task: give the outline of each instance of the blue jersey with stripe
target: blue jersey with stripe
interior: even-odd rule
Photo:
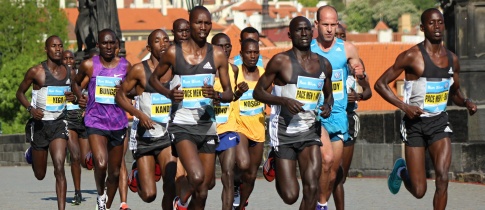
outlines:
[[[332,90],[334,102],[332,113],[339,112],[345,112],[347,105],[347,93],[346,82],[348,75],[347,58],[344,46],[344,41],[335,37],[336,41],[329,51],[325,52],[320,48],[316,39],[313,39],[311,45],[311,51],[327,58],[331,64],[332,68]],[[323,105],[323,98],[322,96],[318,106]]]

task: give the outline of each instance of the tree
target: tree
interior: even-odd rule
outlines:
[[[407,13],[411,14],[412,25],[418,25],[419,21],[420,14],[415,5],[409,0],[384,0],[376,4],[373,8],[374,11],[377,11],[372,15],[373,19],[379,21],[382,17],[382,19],[389,27],[393,29],[393,31],[398,31],[399,19],[403,14]]]
[[[0,102],[0,118],[4,134],[24,132],[23,127],[29,116],[25,110],[17,100],[15,94],[21,81],[22,81],[25,73],[28,69],[46,59],[44,48],[44,43],[46,38],[51,35],[57,35],[67,44],[67,26],[68,22],[65,13],[59,9],[59,0],[46,0],[41,4],[37,4],[37,1],[19,0],[12,0],[6,1],[2,0],[0,3],[0,25],[0,51],[2,55],[0,63]],[[26,94],[30,95],[30,91]]]
[[[305,7],[314,7],[318,4],[319,0],[298,0],[298,2],[302,4]]]
[[[369,0],[356,0],[348,4],[344,12],[344,17],[343,19],[347,26],[347,30],[352,31],[362,32],[366,32],[370,29],[374,27],[375,22],[372,18],[373,12]]]
[[[422,12],[427,9],[430,8],[437,7],[435,6],[439,5],[439,1],[437,0],[411,0],[411,2],[415,5],[418,10],[418,11]]]

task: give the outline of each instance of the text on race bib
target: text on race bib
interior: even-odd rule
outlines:
[[[47,87],[46,98],[46,111],[57,112],[61,111],[65,108],[66,104],[66,98],[64,94],[65,92],[69,90],[69,86],[49,86]]]
[[[226,123],[228,120],[230,112],[230,103],[220,103],[220,106],[213,106],[216,120],[216,123]]]
[[[212,105],[212,99],[203,97],[202,88],[205,84],[212,86],[214,83],[214,74],[198,74],[196,75],[183,75],[180,77],[182,90],[184,94],[184,98],[181,105],[185,108],[199,108],[203,106]]]
[[[319,99],[321,94],[321,90],[322,90],[324,84],[324,80],[322,79],[307,77],[302,76],[298,76],[297,85],[297,90],[296,94],[295,99],[304,104],[303,107],[304,110],[312,110],[316,108]]]
[[[121,79],[122,78],[114,77],[98,76],[97,75],[96,80],[96,81],[95,102],[105,104],[115,104],[116,87],[115,86],[120,83]]]
[[[164,96],[158,93],[151,93],[151,119],[156,122],[161,123],[168,123],[170,116],[171,105],[171,100]]]
[[[343,73],[343,69],[336,69],[332,71],[332,89],[333,97],[335,101],[344,99],[344,85],[343,80],[345,75]]]
[[[439,81],[427,81],[426,84],[426,93],[424,99],[424,111],[428,112],[433,113],[441,112],[446,110],[446,106],[447,104],[450,85],[450,82],[448,78],[447,80]]]
[[[243,94],[240,98],[239,100],[240,114],[244,116],[251,116],[255,115],[260,114],[262,113],[264,108],[264,104],[260,102],[255,100],[253,97],[253,93],[254,89],[250,89],[244,93]]]

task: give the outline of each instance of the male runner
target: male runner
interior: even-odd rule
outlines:
[[[30,142],[31,146],[26,152],[26,158],[32,165],[35,177],[39,180],[43,180],[46,175],[48,151],[50,153],[54,167],[54,175],[56,179],[56,189],[58,209],[65,209],[67,187],[64,166],[66,154],[66,147],[69,134],[64,112],[66,107],[66,101],[65,92],[69,90],[73,76],[69,68],[62,63],[63,42],[58,36],[54,35],[48,38],[45,42],[45,51],[47,56],[47,60],[38,65],[31,67],[26,73],[16,93],[16,96],[22,106],[32,115],[26,126],[26,137]],[[32,98],[30,103],[26,97],[25,93],[33,84]]]
[[[240,38],[239,42],[240,42],[242,46],[242,41],[248,39],[252,39],[258,42],[258,46],[259,44],[259,33],[256,28],[251,27],[247,27],[243,29],[240,34]],[[240,53],[233,58],[234,62],[234,65],[238,66],[243,64],[243,61]],[[258,58],[257,64],[255,64],[259,67],[264,67],[263,65],[262,55],[259,55]]]
[[[128,124],[127,116],[123,109],[116,105],[114,97],[119,84],[126,74],[131,65],[127,60],[116,55],[116,50],[118,46],[115,33],[109,29],[103,29],[98,36],[98,47],[100,51],[100,55],[86,60],[81,63],[76,79],[77,85],[81,85],[82,80],[89,80],[88,87],[88,95],[89,99],[85,114],[85,123],[94,160],[94,173],[97,191],[97,202],[98,210],[102,210],[109,209],[118,188],[121,164],[124,157],[123,146]],[[105,186],[107,189],[105,193]]]
[[[148,80],[156,67],[161,56],[166,50],[170,44],[168,35],[162,29],[156,29],[149,35],[147,49],[151,54],[149,59],[133,66],[121,86],[121,90],[117,92],[116,100],[120,107],[139,119],[138,123],[132,125],[136,127],[136,135],[137,143],[134,152],[134,156],[136,160],[137,171],[134,175],[138,185],[138,195],[146,202],[151,202],[155,200],[157,193],[155,171],[157,161],[161,168],[161,172],[163,179],[163,190],[162,209],[172,209],[172,202],[175,197],[175,186],[176,158],[171,155],[171,141],[166,129],[170,116],[171,100],[157,93],[149,84]],[[138,108],[135,108],[130,102],[127,95],[134,87],[136,91],[135,99]],[[166,83],[170,81],[171,75],[167,74],[162,78],[162,82]]]
[[[236,102],[232,102],[228,103],[219,103],[214,105],[217,127],[217,131],[220,141],[216,150],[221,166],[221,180],[223,187],[221,198],[222,198],[222,209],[227,210],[231,210],[233,206],[234,194],[234,170],[236,154],[236,147],[240,140],[239,134],[237,132],[236,114],[234,107]],[[230,39],[225,33],[219,33],[214,35],[211,42],[214,46],[218,46],[222,48],[227,58],[229,58],[232,48]],[[235,73],[238,67],[229,63],[228,67],[228,71],[231,87],[236,87],[236,82]],[[214,91],[223,91],[222,87],[219,81],[217,73],[216,76],[214,86]]]
[[[189,22],[181,17],[173,22],[172,33],[174,37],[174,40],[173,40],[175,44],[180,44],[180,43],[188,40],[189,38],[190,40],[190,29]]]
[[[236,149],[236,162],[238,166],[238,172],[240,172],[240,178],[242,182],[238,187],[240,187],[239,192],[240,196],[239,201],[245,202],[242,206],[245,206],[254,187],[257,172],[261,163],[264,148],[265,134],[265,115],[264,111],[265,105],[261,102],[253,98],[254,89],[259,78],[265,72],[263,68],[256,65],[260,55],[258,42],[253,39],[249,38],[242,41],[240,54],[242,58],[243,64],[238,65],[237,78],[237,84],[235,94],[235,98],[240,100],[235,104],[235,110],[237,117],[237,128],[240,138],[240,142]],[[234,205],[238,209],[243,209],[236,201]],[[268,93],[271,92],[271,87],[267,88]]]
[[[274,165],[276,176],[276,190],[285,203],[292,204],[297,201],[300,191],[296,173],[296,165],[298,160],[303,188],[303,198],[299,209],[314,209],[318,199],[318,178],[321,172],[322,162],[320,151],[321,141],[317,133],[316,112],[319,97],[324,97],[324,105],[319,108],[323,117],[329,117],[333,101],[331,86],[332,68],[327,59],[309,50],[313,32],[310,21],[306,17],[298,16],[290,21],[289,34],[293,45],[292,49],[274,56],[269,62],[266,70],[259,80],[254,91],[254,98],[264,103],[272,105],[272,110],[269,129],[274,156]],[[266,91],[274,82],[274,88],[271,95]],[[320,96],[322,91],[325,96]]]
[[[188,199],[192,193],[192,198],[188,206],[192,209],[203,209],[207,198],[209,187],[214,175],[215,165],[215,152],[218,142],[212,99],[216,99],[222,102],[230,102],[233,97],[228,74],[228,60],[220,47],[215,48],[206,41],[212,25],[210,12],[204,6],[196,6],[190,13],[189,18],[191,38],[185,42],[171,46],[162,57],[156,69],[150,78],[150,85],[158,92],[172,100],[171,118],[168,129],[181,162],[187,172],[187,178],[192,188],[184,195],[174,201],[175,209],[186,208]],[[160,79],[167,71],[172,67],[174,77],[171,81],[170,90],[161,84]],[[217,92],[213,90],[213,83],[216,72],[218,72],[223,92]]]
[[[355,73],[352,68],[349,68],[350,72],[347,78],[346,87],[348,95],[348,100],[346,112],[349,125],[348,128],[349,139],[344,144],[341,167],[338,170],[338,176],[342,178],[337,182],[333,192],[334,201],[337,210],[344,210],[344,191],[343,184],[345,183],[352,160],[354,147],[360,128],[360,122],[359,117],[355,111],[357,108],[357,102],[363,100],[368,100],[372,96],[372,92],[370,86],[368,78],[365,73],[363,79],[355,79]],[[336,37],[346,41],[346,29],[339,23],[335,35]],[[362,87],[362,91],[357,92],[358,87]]]
[[[355,46],[350,43],[334,37],[338,22],[337,11],[331,6],[326,5],[321,7],[317,11],[317,18],[315,21],[315,25],[318,32],[318,37],[312,41],[311,50],[327,58],[332,66],[332,81],[333,97],[335,101],[331,116],[325,119],[321,119],[322,129],[321,137],[323,146],[321,148],[323,159],[322,173],[320,177],[320,198],[316,209],[327,209],[327,202],[333,190],[337,175],[337,172],[342,160],[343,144],[348,138],[348,123],[346,114],[347,100],[346,82],[348,73],[348,65],[355,70],[355,75],[362,79],[364,70],[357,52]]]
[[[72,205],[79,205],[82,200],[82,196],[80,188],[81,180],[81,165],[85,165],[84,159],[80,157],[85,157],[89,150],[89,143],[87,139],[86,129],[84,125],[83,114],[84,110],[80,108],[78,104],[74,104],[71,102],[67,102],[67,114],[66,119],[68,123],[69,137],[67,144],[70,154],[71,168],[71,172],[73,179],[75,190],[74,197],[72,201]],[[68,66],[71,70],[71,75],[76,75],[76,70],[74,69],[75,59],[73,52],[67,50],[62,53],[62,60],[63,64]]]
[[[465,98],[460,89],[459,76],[460,68],[458,57],[453,53],[445,48],[442,43],[443,33],[445,28],[443,15],[438,9],[432,8],[424,11],[421,16],[420,30],[424,32],[425,40],[400,54],[393,65],[385,71],[375,84],[375,90],[387,101],[402,110],[405,114],[401,127],[402,136],[405,144],[405,161],[401,158],[397,159],[388,180],[388,186],[393,195],[398,192],[403,180],[407,190],[417,198],[422,198],[425,194],[427,188],[425,168],[425,153],[427,148],[431,157],[436,175],[435,181],[436,189],[434,194],[433,205],[434,209],[445,209],[447,204],[448,173],[451,161],[451,141],[450,136],[452,132],[448,120],[448,116],[446,112],[448,97],[458,106],[466,107],[471,115],[477,112],[477,107],[470,98]],[[400,100],[392,91],[389,86],[403,71],[405,73],[404,96],[404,101]],[[412,208],[410,202],[406,208]]]

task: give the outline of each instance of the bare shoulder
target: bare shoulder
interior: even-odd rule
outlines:
[[[402,52],[399,56],[399,58],[403,59],[407,61],[413,61],[417,59],[421,59],[422,61],[422,54],[417,45],[415,45],[413,46],[407,50]]]

